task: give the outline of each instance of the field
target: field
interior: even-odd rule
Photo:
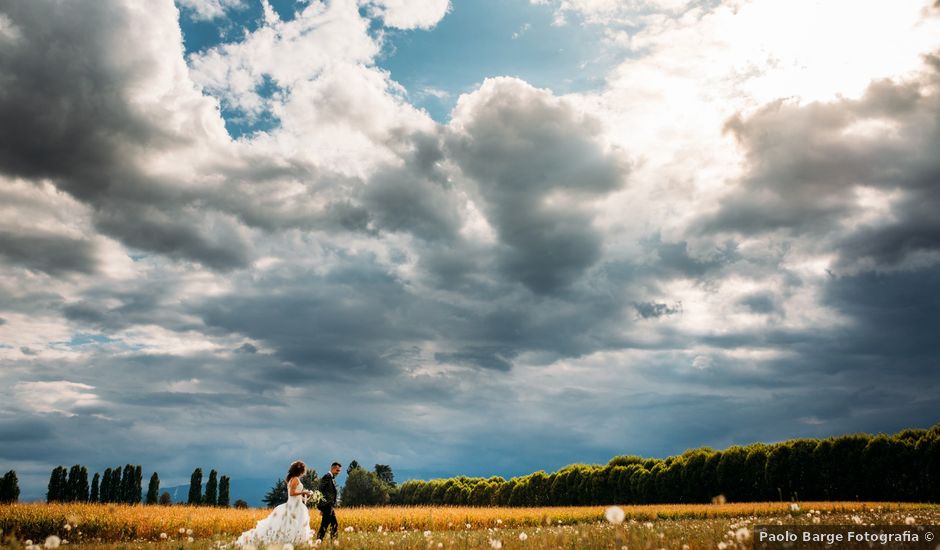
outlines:
[[[465,549],[577,548],[594,549],[649,548],[724,548],[751,547],[752,526],[763,523],[882,524],[940,525],[940,505],[846,502],[700,504],[696,505],[638,505],[620,507],[625,513],[624,523],[612,523],[605,519],[605,507],[487,508],[457,507],[398,507],[337,509],[341,532],[339,547],[358,549],[385,548],[400,550],[444,548]],[[69,546],[90,550],[142,549],[153,550],[202,550],[225,548],[241,532],[269,513],[266,509],[241,510],[179,506],[162,507],[89,504],[29,504],[0,505],[0,525],[3,548],[38,550],[51,534]],[[312,527],[318,527],[319,514],[312,512]]]

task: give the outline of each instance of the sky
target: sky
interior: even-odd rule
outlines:
[[[52,467],[80,463],[94,471],[130,462],[159,473],[164,485],[186,484],[194,467],[216,468],[234,480],[278,479],[296,458],[323,472],[332,461],[390,464],[399,480],[460,475],[511,476],[630,454],[662,458],[689,449],[930,426],[940,421],[940,154],[940,4],[921,0],[890,2],[730,0],[173,0],[0,1],[0,471],[17,470],[24,499],[42,497]]]

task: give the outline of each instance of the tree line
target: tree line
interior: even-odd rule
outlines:
[[[143,473],[141,465],[128,464],[123,467],[106,468],[103,474],[95,473],[90,483],[88,479],[88,468],[82,465],[75,465],[68,469],[60,465],[51,471],[46,497],[47,502],[89,502],[139,504],[143,500],[146,504],[153,505],[157,504],[166,505],[172,504],[172,496],[167,492],[160,493],[160,480],[157,472],[153,472],[149,480],[147,492],[144,500],[142,486]],[[219,478],[216,470],[211,470],[204,495],[202,491],[202,469],[198,468],[192,473],[188,504],[227,507],[229,503],[230,479],[227,475]],[[3,484],[0,488],[0,502],[15,502],[19,494],[19,490],[16,486],[16,473],[11,471],[3,479]],[[13,489],[6,490],[10,482],[15,489],[15,496],[10,500],[3,500],[8,493],[13,494]],[[12,481],[6,481],[9,475]]]
[[[821,439],[796,439],[774,444],[758,443],[719,450],[696,448],[664,459],[644,458],[633,455],[615,457],[605,465],[573,464],[551,474],[541,471],[507,480],[501,477],[460,477],[427,481],[415,480],[404,482],[391,500],[393,504],[428,505],[520,506],[679,503],[707,503],[718,497],[730,501],[807,500],[860,500],[940,502],[940,423],[929,429],[906,429],[892,436],[857,434]]]

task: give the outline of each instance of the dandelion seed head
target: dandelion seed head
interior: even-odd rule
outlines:
[[[54,549],[59,547],[61,543],[61,539],[55,535],[51,535],[46,538],[44,543],[44,547],[48,549]]]
[[[611,506],[606,509],[605,513],[605,517],[609,523],[614,524],[619,524],[624,521],[626,516],[624,510],[618,506]]]

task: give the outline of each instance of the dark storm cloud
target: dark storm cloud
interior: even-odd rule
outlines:
[[[279,385],[303,373],[310,375],[333,373],[340,377],[374,376],[396,370],[383,355],[403,342],[432,338],[433,312],[422,299],[409,293],[399,280],[369,260],[353,259],[321,278],[268,280],[272,290],[268,293],[264,288],[207,301],[195,310],[212,330],[245,335],[273,346],[278,357],[295,368],[269,369],[263,374],[267,383]],[[418,322],[423,316],[426,322]]]
[[[413,143],[413,149],[402,156],[403,167],[381,169],[370,179],[364,192],[363,203],[372,215],[377,226],[388,231],[407,231],[420,238],[429,241],[440,240],[448,242],[456,238],[459,231],[461,221],[454,184],[449,181],[448,173],[438,164],[444,159],[439,136],[418,133],[406,141]]]
[[[671,305],[666,303],[652,302],[633,303],[638,317],[644,319],[657,318],[677,314],[682,312],[682,307],[680,302]]]
[[[258,348],[250,343],[246,342],[240,346],[235,351],[238,353],[245,353],[254,354],[258,352]]]
[[[779,306],[775,297],[771,292],[758,292],[747,295],[741,298],[738,303],[754,313],[767,314],[779,312]]]
[[[856,324],[845,332],[845,337],[833,341],[834,350],[844,353],[847,359],[854,356],[859,366],[878,364],[889,373],[907,373],[922,376],[924,381],[940,382],[940,372],[936,367],[936,358],[940,352],[940,341],[936,336],[940,328],[940,297],[936,291],[940,286],[940,265],[924,269],[883,273],[869,272],[832,279],[825,287],[824,303],[850,316]]]
[[[246,265],[248,244],[225,230],[218,236],[199,228],[202,215],[181,210],[192,198],[171,183],[151,176],[140,166],[141,158],[154,151],[170,151],[193,138],[162,127],[134,105],[134,88],[149,85],[148,77],[159,67],[151,36],[139,36],[132,8],[113,1],[64,3],[2,1],[0,10],[18,30],[17,37],[0,48],[0,117],[0,173],[31,179],[47,178],[75,198],[93,207],[95,228],[133,247],[195,261],[220,270]],[[89,247],[78,242],[54,261],[31,253],[30,258],[41,269],[91,271],[93,263],[83,251]],[[156,36],[164,21],[155,21],[151,30]],[[15,254],[7,244],[5,254]],[[59,243],[60,249],[68,248],[68,243]]]
[[[8,450],[25,442],[40,442],[49,437],[52,432],[50,423],[34,418],[27,419],[17,418],[12,419],[6,418],[0,418],[0,439],[5,443],[0,449],[0,455],[4,458],[10,458],[10,456],[5,454],[3,450]]]
[[[179,281],[168,279],[160,281],[148,281],[147,285],[125,284],[118,285],[105,283],[90,285],[75,299],[66,303],[57,303],[56,307],[66,319],[80,325],[106,332],[114,332],[130,328],[136,325],[158,325],[170,330],[183,332],[200,328],[198,324],[185,317],[186,313],[180,309],[177,296],[181,290]]]
[[[31,270],[44,272],[54,276],[74,272],[90,274],[97,270],[96,248],[90,241],[37,231],[19,233],[7,230],[0,230],[0,256],[11,263],[20,265]]]
[[[600,259],[603,235],[592,227],[590,213],[582,206],[585,202],[600,198],[624,185],[629,165],[619,152],[606,151],[599,142],[600,124],[561,101],[520,81],[512,79],[491,79],[469,98],[464,98],[454,113],[460,125],[448,137],[446,149],[463,172],[475,181],[485,215],[496,230],[503,249],[499,251],[499,266],[506,276],[524,284],[535,293],[550,294],[572,284]]]
[[[443,362],[450,362],[460,364],[467,364],[486,369],[491,369],[503,371],[508,371],[512,367],[506,356],[510,359],[516,354],[511,350],[496,350],[484,348],[482,349],[465,349],[457,352],[445,353],[436,353],[434,357],[436,361]]]
[[[878,265],[895,266],[916,254],[940,251],[940,223],[935,213],[940,206],[940,155],[940,95],[931,89],[940,81],[938,70],[929,62],[918,79],[901,82],[885,80],[872,83],[861,99],[811,103],[803,106],[783,100],[770,104],[749,117],[735,116],[725,126],[746,150],[750,172],[731,195],[723,200],[718,213],[704,217],[698,226],[710,232],[753,233],[785,229],[838,250],[842,266],[850,266],[859,261],[871,261]],[[889,214],[846,229],[847,221],[861,214],[858,193],[867,188],[887,194],[878,201],[891,201]]]

